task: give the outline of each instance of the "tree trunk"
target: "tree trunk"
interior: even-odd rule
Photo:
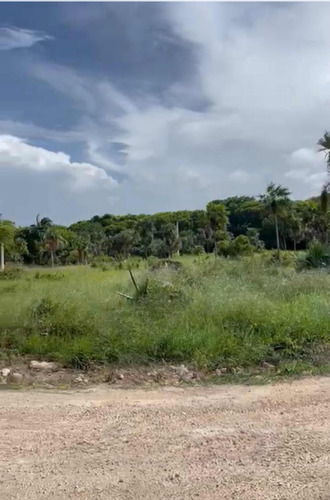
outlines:
[[[275,212],[275,223],[276,237],[276,241],[278,255],[280,252],[280,242],[279,233],[278,222],[277,215]]]
[[[5,244],[1,243],[1,271],[4,271],[5,265],[4,249],[4,245]]]
[[[53,249],[50,250],[51,258],[51,265],[53,269],[54,266],[54,253]]]
[[[294,251],[296,251],[296,239],[293,239]]]

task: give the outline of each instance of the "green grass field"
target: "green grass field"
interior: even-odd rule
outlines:
[[[143,262],[134,274],[140,283],[149,276],[149,295],[140,301],[130,301],[117,295],[116,290],[132,295],[134,287],[126,270],[104,270],[78,266],[57,269],[27,270],[16,279],[0,279],[0,343],[2,355],[28,355],[39,359],[56,360],[67,366],[86,367],[92,362],[102,363],[139,364],[161,361],[190,363],[205,369],[261,366],[263,362],[271,363],[284,373],[328,370],[327,347],[330,337],[330,275],[320,271],[296,272],[294,268],[267,264],[259,255],[238,260],[206,258],[180,258],[184,268],[179,272],[165,270],[150,271]]]

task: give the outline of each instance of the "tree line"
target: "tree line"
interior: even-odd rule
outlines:
[[[77,222],[67,227],[55,224],[47,217],[41,218],[37,216],[35,223],[25,227],[16,227],[10,221],[0,220],[0,243],[10,261],[41,265],[70,264],[80,264],[89,262],[96,257],[106,256],[122,259],[135,255],[145,258],[152,256],[163,258],[169,258],[176,254],[191,254],[212,253],[228,256],[264,249],[288,249],[292,250],[305,249],[311,241],[328,242],[328,193],[324,189],[320,197],[303,201],[290,201],[290,192],[284,187],[270,183],[264,194],[258,197],[238,196],[210,201],[204,210],[181,211],[157,213],[152,215],[111,215],[95,216],[89,220]]]
[[[264,194],[257,197],[249,196],[237,196],[210,201],[204,210],[181,211],[134,215],[130,214],[121,216],[109,214],[94,217],[89,220],[77,222],[67,227],[54,224],[50,218],[37,216],[35,223],[25,227],[16,227],[11,221],[0,219],[0,249],[1,269],[4,269],[5,251],[8,260],[27,264],[48,265],[82,264],[103,256],[124,259],[130,256],[169,258],[176,254],[190,254],[213,253],[217,255],[232,256],[265,249],[290,250],[306,249],[314,241],[328,246],[329,234],[328,190],[329,182],[324,186],[320,196],[302,201],[290,199],[290,191],[283,186],[270,183]],[[330,174],[330,133],[326,131],[318,142],[319,150],[325,153],[328,174]]]

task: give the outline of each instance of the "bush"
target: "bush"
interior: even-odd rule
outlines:
[[[78,312],[76,308],[72,307],[56,302],[49,297],[44,297],[31,306],[31,311],[32,323],[31,327],[33,332],[45,336],[73,337],[80,336],[91,333],[96,330],[93,324],[92,318]]]
[[[33,279],[37,280],[56,281],[62,280],[65,277],[63,273],[56,272],[50,273],[45,273],[37,271],[34,275]]]
[[[253,252],[254,248],[250,243],[248,237],[243,235],[240,235],[231,241],[230,240],[229,249],[228,248],[230,257],[231,256],[246,255],[251,255]]]
[[[119,270],[138,269],[141,263],[141,259],[132,257],[130,257],[124,260],[117,260],[112,257],[104,256],[99,257],[95,257],[90,265],[93,268],[97,268],[103,271],[107,271],[112,269]]]
[[[32,314],[33,316],[37,321],[42,320],[47,316],[53,314],[58,308],[58,304],[53,302],[49,297],[44,297],[32,305]]]
[[[177,271],[180,271],[182,268],[183,267],[181,262],[170,260],[172,259],[161,259],[163,260],[158,260],[158,262],[152,266],[152,270],[165,269]]]
[[[106,268],[110,269],[113,264],[114,264],[115,260],[113,257],[102,255],[104,256],[97,256],[93,257],[92,262],[91,260],[90,266],[93,268],[100,268],[104,270],[104,268]]]
[[[205,254],[205,250],[203,246],[202,245],[198,245],[194,247],[191,253],[194,255],[198,256],[203,255]]]
[[[223,240],[218,243],[218,253],[226,257],[230,256],[231,257],[236,257],[240,255],[252,255],[254,248],[250,243],[249,239],[243,235],[238,235],[235,239],[231,240]]]
[[[319,243],[314,243],[309,246],[307,251],[305,255],[299,260],[299,268],[323,268],[327,267],[330,263],[330,252],[329,247],[323,244]]]
[[[21,268],[14,268],[10,269],[7,269],[3,271],[0,271],[0,280],[13,280],[22,278],[25,274],[25,271]]]
[[[261,253],[261,258],[263,262],[267,266],[279,266],[296,268],[297,262],[297,256],[295,252],[286,251],[282,250],[279,252],[276,250],[266,250]]]

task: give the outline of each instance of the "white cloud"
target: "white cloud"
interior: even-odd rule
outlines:
[[[30,47],[36,43],[44,41],[51,40],[53,37],[41,32],[18,28],[16,27],[0,27],[0,50],[11,50],[13,49]]]
[[[302,148],[292,152],[289,156],[288,163],[294,168],[290,168],[284,175],[287,179],[291,179],[308,186],[309,194],[312,195],[321,190],[327,179],[327,175],[324,158],[324,154],[308,148]]]
[[[300,148],[300,149],[293,151],[289,157],[289,164],[296,165],[305,166],[311,169],[315,168],[324,170],[325,164],[324,157],[324,153],[312,149],[306,148]]]
[[[0,120],[0,135],[10,135],[20,137],[27,137],[35,139],[47,139],[63,143],[71,143],[75,141],[85,141],[85,136],[77,130],[71,130],[65,131],[49,129],[44,127],[38,126],[32,123],[9,120]]]
[[[229,176],[231,179],[243,184],[251,180],[252,176],[252,175],[244,170],[242,170],[238,169],[231,173]]]
[[[69,180],[68,186],[73,190],[82,191],[97,189],[102,189],[111,190],[117,187],[117,182],[102,169],[91,164],[85,163],[72,162],[67,154],[60,152],[55,152],[39,147],[31,145],[19,138],[6,135],[0,135],[0,167],[8,169],[16,168],[22,170],[33,171],[39,174],[53,173],[62,175],[64,179]]]
[[[254,194],[262,192],[271,180],[288,186],[295,197],[303,198],[317,193],[325,180],[325,158],[314,150],[315,143],[329,125],[330,107],[330,64],[328,58],[330,47],[330,33],[328,26],[330,6],[326,4],[275,4],[171,3],[165,6],[174,30],[194,51],[196,71],[183,82],[172,82],[165,97],[146,96],[137,102],[107,80],[79,74],[72,69],[44,62],[34,63],[30,70],[34,76],[73,99],[82,113],[81,123],[71,132],[85,141],[86,158],[102,172],[117,172],[125,178],[117,187],[116,211],[154,211],[184,208],[201,208],[211,199],[240,194]],[[124,152],[120,162],[110,151],[110,143],[122,143]],[[195,100],[209,105],[193,107]]]
[[[201,3],[189,5],[183,3],[169,6],[172,20],[178,35],[194,43],[198,50],[197,54],[196,67],[203,92],[212,103],[213,112],[219,117],[224,117],[230,112],[236,114],[237,118],[226,131],[234,139],[242,139],[276,149],[298,147],[308,141],[308,145],[315,142],[325,126],[330,107],[328,96],[330,89],[330,68],[326,61],[330,46],[330,35],[327,25],[329,6],[308,4],[286,4],[282,9],[267,3],[250,7],[232,4]]]

